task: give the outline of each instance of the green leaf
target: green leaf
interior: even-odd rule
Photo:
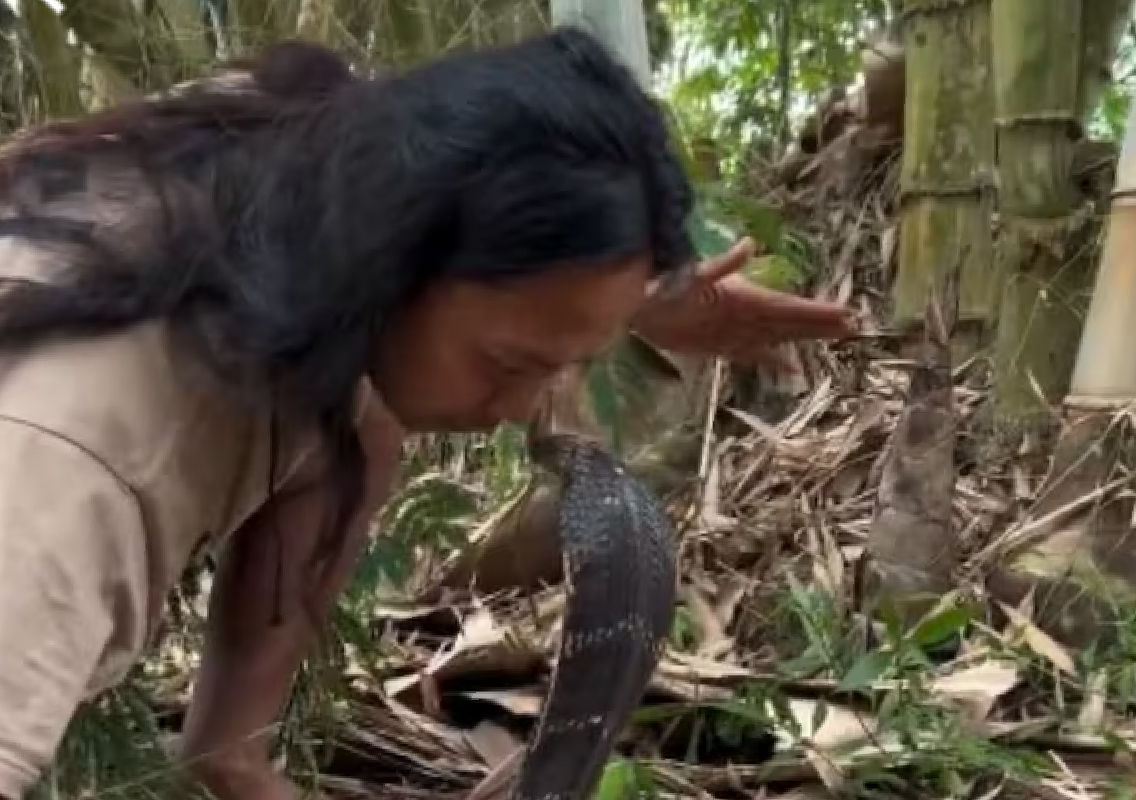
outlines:
[[[632,719],[635,724],[653,724],[671,720],[693,712],[698,708],[697,704],[679,703],[667,703],[640,707],[633,712]]]
[[[883,621],[889,644],[896,647],[902,643],[904,630],[903,618],[895,603],[889,600],[881,604],[877,611],[878,617]]]
[[[624,436],[623,421],[641,418],[652,410],[654,405],[654,381],[682,381],[683,375],[678,365],[667,354],[633,332],[629,332],[619,340],[609,352],[592,360],[587,366],[585,374],[585,393],[597,421],[604,430],[612,447],[618,452],[622,451]]]
[[[760,286],[780,291],[797,291],[803,285],[806,277],[800,269],[790,260],[780,255],[768,255],[752,259],[740,272],[744,277]]]
[[[688,608],[685,604],[680,604],[676,609],[673,619],[670,638],[675,647],[681,650],[687,650],[696,643],[695,626],[693,617]]]
[[[641,786],[641,775],[634,762],[620,758],[613,758],[606,766],[595,795],[596,800],[635,800],[640,796]]]
[[[894,663],[895,653],[888,651],[875,651],[864,655],[856,662],[840,682],[837,688],[841,691],[851,692],[866,688],[883,676]]]
[[[418,476],[408,482],[383,510],[380,520],[385,535],[370,540],[345,594],[350,603],[364,603],[383,578],[399,584],[411,574],[418,547],[426,546],[442,549],[455,548],[464,543],[469,521],[477,509],[477,494],[465,485],[434,472]]]
[[[777,668],[778,672],[792,679],[801,679],[815,676],[828,666],[829,660],[819,646],[811,645],[801,655],[791,659],[778,661]]]
[[[973,618],[971,609],[963,605],[957,605],[948,607],[939,612],[923,619],[913,630],[910,635],[910,641],[921,647],[930,647],[941,643],[966,628]]]
[[[610,357],[592,360],[586,368],[585,381],[586,390],[597,420],[609,435],[611,445],[615,451],[619,453],[621,444],[620,415],[621,405],[619,391],[615,381]]]
[[[705,703],[706,707],[711,708],[722,714],[739,719],[751,724],[762,731],[771,727],[771,719],[763,706],[756,706],[739,701],[730,701],[716,701]]]
[[[500,500],[512,494],[528,477],[528,472],[519,468],[522,461],[522,455],[526,450],[526,433],[523,427],[514,423],[508,423],[499,426],[494,432],[489,443],[488,451],[491,457],[490,470],[491,486],[494,496]]]
[[[772,205],[758,201],[738,191],[728,189],[719,184],[712,183],[700,186],[699,191],[707,208],[707,212],[731,225],[741,229],[768,250],[773,251],[777,250],[781,244],[783,223],[781,213]]]

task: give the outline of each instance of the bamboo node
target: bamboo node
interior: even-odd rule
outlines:
[[[915,185],[902,187],[896,200],[900,207],[913,200],[934,198],[943,199],[955,198],[960,199],[967,199],[982,196],[993,189],[993,183],[987,179],[982,179],[969,182],[964,182],[952,184],[940,184]]]
[[[1079,130],[1081,125],[1080,121],[1076,115],[1068,111],[1058,110],[1052,110],[995,117],[994,122],[996,127],[1006,129],[1036,125],[1062,124],[1073,130]]]

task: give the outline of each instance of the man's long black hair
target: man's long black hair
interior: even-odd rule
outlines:
[[[694,255],[684,227],[693,199],[659,108],[597,41],[580,30],[561,29],[515,46],[456,55],[401,74],[363,79],[334,53],[314,45],[285,42],[249,65],[255,92],[202,91],[122,106],[86,118],[42,127],[19,139],[0,160],[0,177],[9,187],[54,159],[130,159],[165,200],[157,247],[143,257],[92,231],[24,209],[7,231],[53,236],[81,245],[75,267],[50,284],[0,284],[0,347],[20,346],[51,336],[94,335],[149,320],[165,319],[191,342],[198,356],[218,372],[249,387],[274,410],[317,428],[325,440],[337,503],[328,524],[332,551],[361,500],[365,464],[352,419],[355,393],[390,314],[432,279],[448,276],[488,282],[530,275],[568,263],[603,263],[647,252],[659,276],[690,264]],[[205,202],[186,205],[162,193],[171,178],[193,188]]]

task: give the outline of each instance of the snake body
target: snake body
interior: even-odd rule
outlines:
[[[559,653],[547,699],[512,792],[510,800],[586,800],[594,790],[618,736],[638,704],[654,670],[671,625],[676,597],[676,547],[669,519],[651,492],[598,443],[568,433],[530,435],[529,448],[534,461],[558,477],[562,486],[558,525],[568,597]]]

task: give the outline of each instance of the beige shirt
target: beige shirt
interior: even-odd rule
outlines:
[[[164,608],[165,600],[197,546],[208,537],[231,533],[265,502],[268,492],[269,425],[266,416],[237,401],[222,383],[178,353],[164,324],[145,324],[109,336],[44,344],[16,354],[0,354],[0,797],[18,800],[49,763],[79,701],[119,681],[142,653]],[[0,236],[0,274],[34,279],[46,277],[56,256],[16,238]],[[295,450],[279,466],[281,480],[295,467],[299,455]]]

